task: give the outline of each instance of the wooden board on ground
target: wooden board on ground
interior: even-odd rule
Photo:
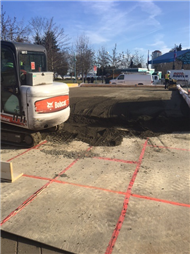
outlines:
[[[19,174],[15,172],[13,172],[13,166],[11,162],[5,162],[1,161],[1,181],[5,181],[12,182],[19,178],[19,177],[23,175],[23,173]]]

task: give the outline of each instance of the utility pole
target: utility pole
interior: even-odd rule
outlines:
[[[147,63],[147,69],[149,72],[149,50],[148,50]]]

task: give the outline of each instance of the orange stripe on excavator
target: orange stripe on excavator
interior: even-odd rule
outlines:
[[[64,109],[68,107],[69,105],[69,96],[67,95],[61,95],[63,96],[58,96],[42,100],[38,101],[35,102],[35,111],[38,113],[47,113],[56,112]]]

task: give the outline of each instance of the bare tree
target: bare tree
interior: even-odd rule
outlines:
[[[40,17],[37,16],[37,17],[31,19],[30,23],[29,21],[30,27],[30,28],[34,43],[38,42],[36,40],[37,37],[39,40],[39,42],[42,41],[43,37],[48,33],[53,33],[54,35],[55,40],[56,40],[58,45],[61,50],[63,49],[65,50],[69,48],[70,38],[65,33],[63,28],[59,26],[57,26],[54,22],[53,17],[49,19]]]
[[[66,57],[66,51],[68,50],[69,46],[69,42],[70,40],[68,36],[64,34],[64,29],[56,25],[53,20],[53,17],[49,19],[40,17],[36,17],[31,19],[30,24],[31,33],[33,38],[33,42],[36,44],[40,44],[44,46],[46,48],[47,52],[48,64],[48,68],[50,71],[57,72],[58,70],[62,72],[62,75],[64,71],[65,73],[65,69],[68,68],[68,64],[66,64],[67,60],[65,57]],[[64,63],[64,66],[61,65]]]
[[[94,62],[94,53],[89,44],[89,38],[84,35],[82,35],[78,37],[78,38],[75,45],[75,49],[73,49],[73,53],[72,54],[76,56],[76,65],[77,73],[81,73],[82,74],[82,78],[84,81],[84,76],[92,69]]]
[[[39,41],[38,41],[40,45],[40,42],[44,36],[45,32],[48,30],[49,22],[47,18],[37,17],[39,16],[32,18],[31,19],[29,22],[30,28],[31,28],[31,32],[34,42],[36,42],[36,37],[37,37]]]
[[[126,52],[122,52],[121,55],[122,55],[121,59],[120,68],[123,69],[121,68],[125,69],[129,67],[131,58],[131,54],[129,50],[128,51],[128,48]]]
[[[124,53],[123,51],[122,54],[122,59],[120,67],[121,68],[125,69],[130,67],[130,68],[134,67],[132,68],[137,67],[135,68],[140,67],[138,68],[145,66],[145,63],[144,56],[139,54],[140,53],[136,50],[134,54],[133,54],[128,50]]]
[[[112,48],[112,55],[109,55],[109,59],[111,66],[113,77],[114,79],[114,75],[115,69],[118,69],[122,62],[122,53],[119,53],[118,55],[117,50],[117,45],[116,43],[113,50]]]
[[[97,64],[99,65],[102,70],[102,84],[103,82],[103,71],[106,66],[109,65],[110,61],[109,53],[108,52],[105,48],[106,47],[102,47],[102,48],[98,50],[97,60]]]
[[[142,68],[145,64],[144,60],[144,56],[139,54],[140,53],[136,50],[133,56],[133,64],[135,67]]]
[[[21,42],[27,42],[29,41],[28,37],[30,32],[29,29],[29,27],[24,25],[24,21],[23,20],[19,22],[17,21],[16,17],[14,17],[12,18],[8,16],[6,18],[6,12],[3,11],[3,6],[1,6],[1,40],[7,40]]]

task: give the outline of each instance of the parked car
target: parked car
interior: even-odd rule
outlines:
[[[93,73],[86,73],[88,74],[84,77],[87,79],[87,78],[91,78],[94,77],[92,78],[97,79],[98,76]]]
[[[63,79],[71,79],[71,76],[69,75],[65,75],[64,74]]]

